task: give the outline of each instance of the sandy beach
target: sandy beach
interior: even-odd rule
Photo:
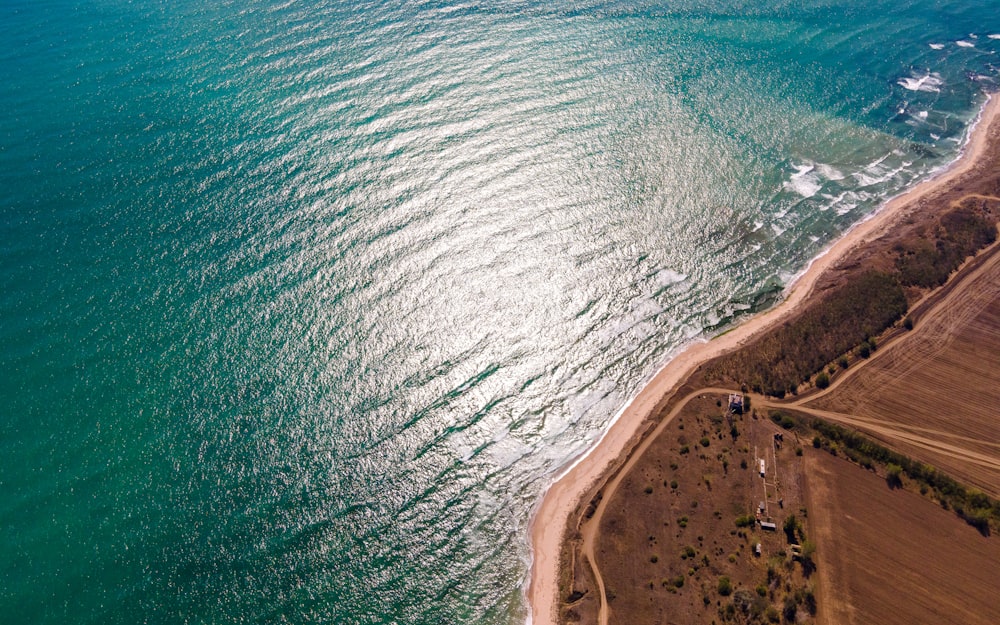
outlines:
[[[579,502],[615,462],[632,447],[645,420],[700,364],[738,347],[757,334],[770,328],[793,314],[811,294],[821,275],[849,255],[860,245],[877,237],[918,207],[921,201],[972,169],[989,144],[986,138],[999,132],[1000,98],[994,97],[986,103],[961,155],[950,167],[886,203],[869,218],[861,222],[835,242],[808,267],[787,289],[784,300],[775,307],[755,316],[732,330],[711,340],[691,345],[665,365],[625,408],[599,442],[554,481],[537,508],[530,525],[533,560],[527,596],[530,606],[529,622],[533,625],[547,625],[556,621],[560,551],[567,521]]]

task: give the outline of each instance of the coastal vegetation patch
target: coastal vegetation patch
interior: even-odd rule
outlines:
[[[907,312],[907,301],[902,285],[894,274],[878,271],[867,271],[810,306],[797,317],[755,342],[751,348],[737,351],[722,357],[713,364],[709,376],[738,382],[759,393],[780,397],[795,390],[828,363],[885,329]]]
[[[897,255],[895,263],[899,273],[899,279],[902,285],[929,288],[941,286],[966,258],[995,241],[997,234],[996,226],[991,219],[970,207],[962,206],[945,213],[932,228],[933,235],[897,243],[894,249]]]

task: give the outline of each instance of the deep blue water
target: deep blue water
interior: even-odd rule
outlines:
[[[26,2],[0,2],[0,444],[0,613],[6,623],[514,623],[523,621],[529,513],[555,472],[594,441],[625,402],[679,347],[773,303],[783,287],[828,243],[891,196],[954,159],[987,91],[997,88],[1000,12],[986,0],[918,1],[487,2]]]

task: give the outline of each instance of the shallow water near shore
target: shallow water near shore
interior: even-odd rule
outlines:
[[[814,255],[880,203],[953,159],[985,92],[996,88],[1000,17],[987,3],[962,1],[937,9],[914,3],[673,3],[393,2],[107,3],[5,4],[0,99],[0,304],[2,541],[0,608],[10,623],[257,622],[417,623],[507,623],[523,621],[529,512],[555,472],[594,442],[618,410],[678,347],[769,305]]]

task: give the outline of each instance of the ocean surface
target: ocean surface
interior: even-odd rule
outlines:
[[[631,396],[680,348],[774,303],[790,280],[833,240],[896,193],[954,160],[988,90],[997,89],[1000,12],[993,1],[681,0],[675,2],[224,0],[4,1],[0,3],[0,478],[0,620],[9,624],[262,623],[413,624],[511,624],[528,617],[523,594],[531,557],[526,531],[532,510],[559,468],[588,449]]]

